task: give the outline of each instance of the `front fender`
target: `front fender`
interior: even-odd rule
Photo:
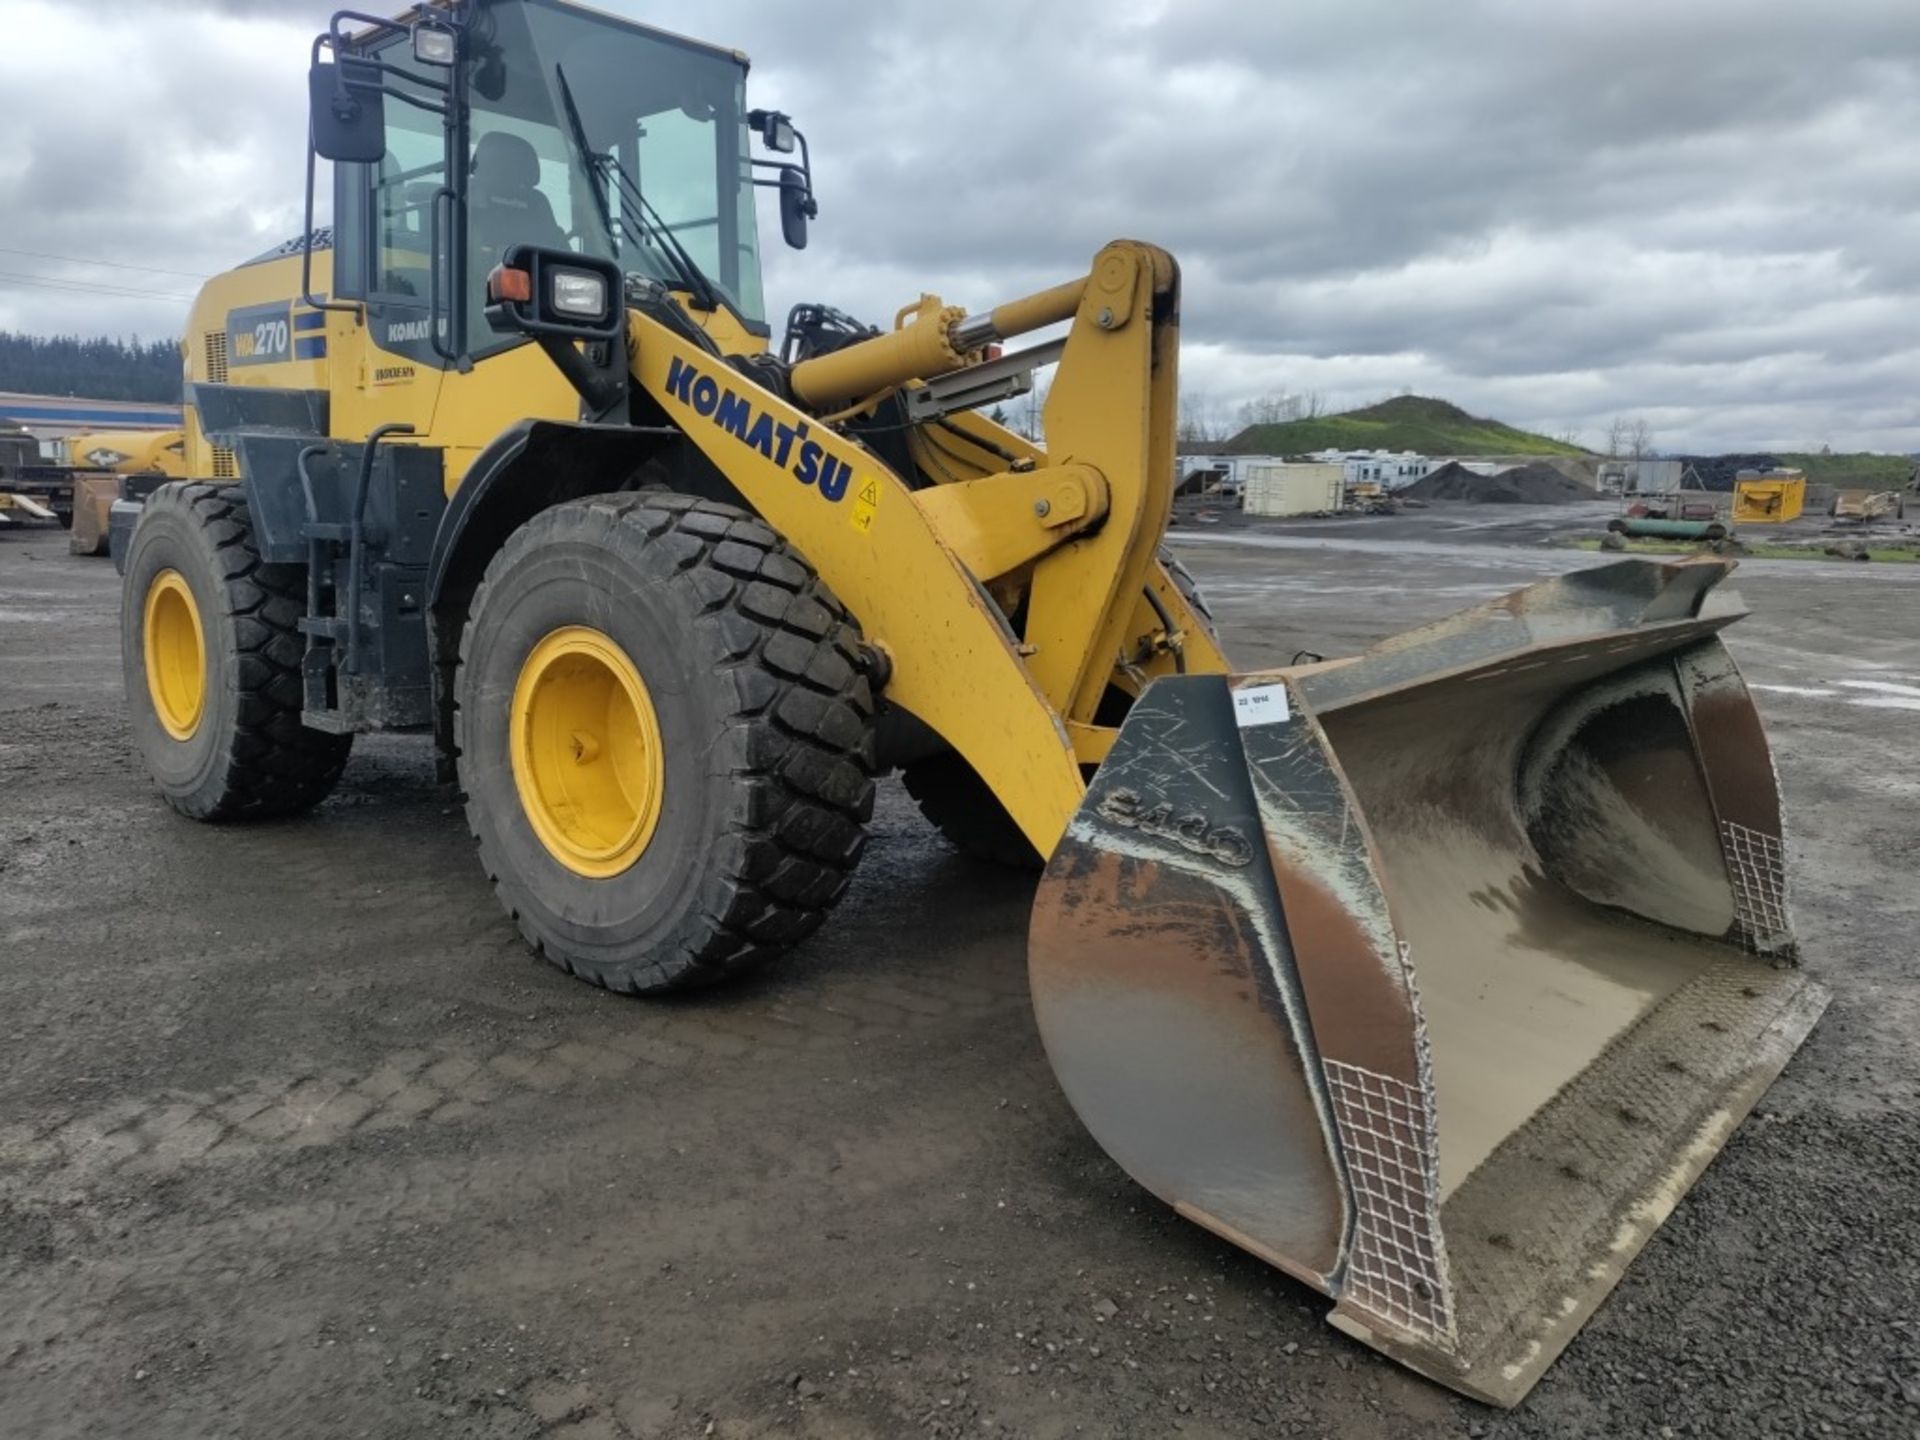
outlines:
[[[464,603],[494,554],[512,532],[538,512],[565,501],[624,488],[636,471],[678,432],[672,428],[588,424],[526,418],[508,427],[478,455],[451,499],[436,532],[429,566],[428,603],[437,612],[447,603]]]

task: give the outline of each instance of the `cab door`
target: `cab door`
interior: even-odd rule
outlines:
[[[416,427],[410,442],[441,447],[449,495],[480,451],[507,426],[523,418],[577,419],[580,399],[541,350],[521,335],[497,336],[484,320],[484,263],[468,235],[469,273],[458,275],[449,236],[466,220],[447,180],[445,130],[438,115],[391,103],[385,110],[386,153],[379,165],[336,165],[336,273],[340,296],[364,301],[364,324],[336,312],[335,353],[352,358],[337,371],[330,428],[335,438],[360,439],[380,423],[403,422]],[[564,140],[554,131],[477,110],[471,120],[477,140],[498,128],[538,141],[536,186],[553,207],[556,224],[566,229],[571,211]],[[450,330],[457,292],[464,300],[465,323],[457,334]],[[489,198],[482,193],[469,201],[469,211]]]
[[[363,301],[363,317],[335,311],[332,342],[335,382],[331,404],[331,433],[336,439],[359,440],[378,424],[411,423],[421,440],[431,435],[443,381],[453,364],[454,338],[447,333],[451,195],[446,174],[447,136],[441,117],[410,105],[390,103],[385,107],[385,154],[379,163],[335,165],[334,277],[339,298]]]

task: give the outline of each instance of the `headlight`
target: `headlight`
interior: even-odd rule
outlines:
[[[607,310],[607,287],[603,277],[588,272],[560,269],[553,273],[551,283],[551,303],[553,311],[559,314],[594,319],[604,316]]]
[[[457,57],[456,37],[452,31],[431,25],[415,25],[412,35],[413,48],[415,59],[424,64],[443,67],[449,67],[455,64]]]

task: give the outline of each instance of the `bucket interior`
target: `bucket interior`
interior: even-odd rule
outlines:
[[[1509,1137],[1646,1015],[1728,955],[1735,900],[1670,657],[1657,656],[1620,667],[1620,657],[1597,645],[1545,659],[1523,659],[1323,713],[1322,724],[1378,846],[1381,878],[1419,990],[1433,1067],[1441,1196],[1447,1197]]]
[[[1771,769],[1750,701],[1722,686],[1704,706],[1685,677],[1732,674],[1717,637],[1640,633],[1554,646],[1321,710],[1320,719],[1377,848],[1380,880],[1417,990],[1431,1076],[1439,1209],[1454,1330],[1445,1345],[1390,1335],[1337,1311],[1335,1323],[1422,1372],[1493,1403],[1515,1404],[1583,1323],[1813,1026],[1826,997],[1795,968],[1751,952],[1755,935],[1782,961],[1790,952],[1781,876],[1756,876],[1742,851],[1730,865],[1722,834],[1754,834],[1717,812],[1707,776],[1742,775],[1747,789],[1733,800],[1744,820],[1774,812]]]

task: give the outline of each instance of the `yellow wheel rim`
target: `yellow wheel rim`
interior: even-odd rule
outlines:
[[[554,859],[573,872],[591,878],[607,878],[625,871],[641,856],[653,836],[661,814],[664,786],[663,744],[658,719],[646,685],[627,654],[602,631],[572,625],[550,632],[533,647],[520,671],[511,704],[511,765],[520,801],[531,826]]]
[[[183,576],[168,568],[155,575],[146,593],[143,618],[145,670],[152,707],[164,731],[176,741],[190,740],[197,730],[204,711],[207,687],[207,668],[204,635],[195,599]]]

